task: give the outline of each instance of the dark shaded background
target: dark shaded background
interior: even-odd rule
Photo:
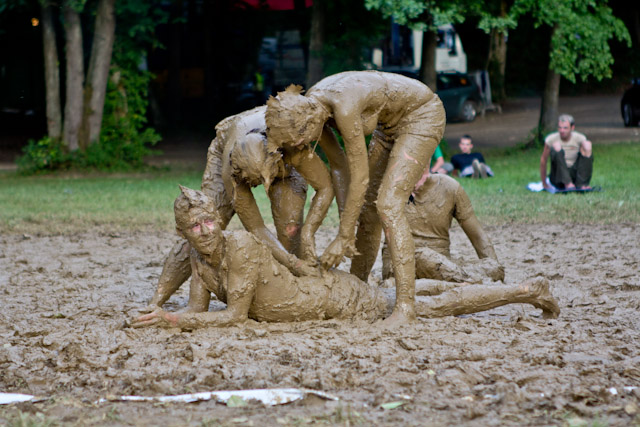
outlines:
[[[162,47],[147,50],[146,66],[157,75],[150,88],[149,124],[157,128],[166,140],[175,143],[191,138],[200,138],[206,145],[213,136],[215,124],[223,118],[264,102],[267,96],[283,88],[274,79],[273,72],[260,54],[263,37],[278,35],[287,30],[299,30],[301,37],[294,49],[307,61],[311,10],[305,0],[294,0],[292,10],[256,9],[234,0],[164,2],[171,23],[159,25],[156,33]],[[34,5],[0,14],[0,162],[12,161],[28,139],[38,139],[45,135],[44,78],[41,27],[31,25],[31,17],[39,17],[39,8]],[[323,54],[327,74],[349,69],[360,69],[361,58],[368,58],[371,46],[383,46],[388,39],[390,21],[364,9],[363,2],[345,1],[329,2],[327,17],[327,38]],[[550,31],[543,27],[534,30],[531,19],[524,17],[517,28],[509,33],[507,61],[507,93],[510,98],[540,96],[547,66]],[[640,76],[640,54],[637,43],[631,49],[621,42],[611,41],[611,47],[616,61],[613,66],[613,78],[598,82],[593,79],[575,84],[562,80],[561,95],[599,94],[621,94],[633,76]],[[489,45],[488,35],[476,28],[477,22],[471,19],[457,27],[467,55],[469,70],[484,69]],[[625,22],[635,41],[640,5],[636,2],[610,0],[614,14]],[[255,71],[260,71],[265,78],[265,91],[260,93],[252,89]],[[291,82],[304,85],[305,71],[291,76]],[[58,29],[59,56],[63,58],[62,28]],[[88,56],[91,43],[90,37],[84,37],[85,51]],[[90,28],[93,23],[87,22],[84,28]]]

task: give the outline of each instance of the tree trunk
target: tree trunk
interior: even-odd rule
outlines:
[[[105,98],[115,34],[115,0],[100,0],[97,9],[93,42],[87,77],[87,83],[84,89],[84,97],[85,101],[82,138],[80,140],[80,145],[83,150],[90,144],[98,142],[100,135]]]
[[[539,124],[541,135],[543,135],[554,129],[556,126],[558,115],[559,94],[560,80],[561,76],[552,69],[550,67],[547,72],[547,76],[541,104],[541,110]]]
[[[325,36],[325,2],[321,1],[314,1],[312,8],[311,24],[309,48],[309,56],[308,71],[306,81],[307,89],[324,77],[324,66],[322,52]]]
[[[505,80],[506,61],[507,51],[507,31],[503,29],[492,28],[490,36],[490,43],[487,68],[491,81],[492,96],[492,100],[497,103],[501,103],[506,99]],[[505,17],[507,13],[507,4],[506,0],[501,0],[500,7],[500,17]]]
[[[217,103],[216,78],[216,62],[214,44],[217,39],[216,29],[221,26],[217,25],[204,25],[203,55],[204,81],[205,100],[207,112],[207,117],[211,118],[216,116],[215,107]],[[213,0],[205,0],[203,4],[203,11],[205,22],[215,22],[216,19],[221,17],[220,22],[224,22],[224,15],[226,12],[226,3],[219,4]]]
[[[436,58],[437,36],[437,30],[425,31],[423,37],[420,73],[420,80],[428,86],[435,92],[437,88],[436,85],[437,79],[436,66],[435,62]]]
[[[182,16],[182,9],[183,4],[182,0],[177,0],[173,5],[171,11],[170,38],[168,44],[169,60],[167,90],[168,106],[170,121],[175,124],[181,122],[181,103],[182,99],[181,76],[181,52],[182,24],[179,20]]]
[[[552,69],[551,64],[548,65],[547,75],[541,105],[541,109],[538,130],[540,138],[556,127],[558,115],[559,94],[560,82],[561,76]],[[551,38],[553,41],[553,36],[555,32],[555,28],[553,29]]]
[[[43,43],[45,74],[46,100],[46,111],[48,136],[53,139],[60,139],[62,131],[62,118],[60,94],[60,80],[58,62],[59,62],[56,41],[56,37],[51,6],[47,3],[42,5],[42,21]]]
[[[63,12],[65,24],[66,46],[66,97],[64,113],[64,120],[63,139],[67,149],[71,151],[79,148],[79,132],[82,121],[83,105],[83,81],[84,71],[82,41],[81,23],[79,13],[74,10],[66,1],[63,7]]]

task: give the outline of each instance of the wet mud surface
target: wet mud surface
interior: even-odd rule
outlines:
[[[235,327],[192,331],[123,328],[124,322],[151,298],[165,256],[175,239],[171,234],[86,234],[54,236],[5,235],[0,238],[0,391],[32,394],[46,398],[39,402],[0,406],[0,424],[36,412],[63,425],[380,425],[574,425],[581,420],[615,426],[639,423],[640,387],[640,270],[639,228],[638,224],[582,227],[556,225],[487,227],[487,231],[506,270],[506,283],[516,283],[539,274],[547,277],[562,309],[559,319],[545,320],[533,306],[516,304],[473,315],[425,320],[397,330],[383,330],[377,322],[325,321],[273,324],[251,322]],[[216,390],[309,387],[337,396],[340,401],[326,401],[313,397],[292,404],[267,408],[255,403],[235,408],[210,401],[190,404],[123,402],[94,403],[100,398],[125,394],[153,396]],[[459,227],[452,229],[452,256],[475,256]],[[164,307],[173,311],[187,306],[188,286],[183,286]],[[318,236],[319,250],[332,240],[337,230],[321,229]],[[381,409],[380,404],[401,401],[405,403],[396,409]],[[381,265],[379,256],[373,272],[379,278]]]

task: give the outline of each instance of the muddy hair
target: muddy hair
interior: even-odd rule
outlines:
[[[301,136],[305,134],[309,124],[322,126],[329,116],[329,113],[320,102],[310,97],[302,96],[303,90],[300,85],[289,85],[285,91],[279,92],[276,97],[271,96],[267,102],[267,107],[265,115],[265,119],[267,127],[267,134],[269,138],[267,147],[270,152],[274,152],[278,147],[277,143],[281,143],[284,141],[277,141],[282,137],[282,133],[290,135],[296,133]]]
[[[216,223],[220,224],[221,220],[213,200],[200,191],[194,190],[180,185],[181,194],[176,199],[174,203],[174,210],[176,225],[178,230],[183,230],[193,226],[192,217],[202,212],[211,216]]]
[[[281,153],[278,151],[269,153],[267,150],[267,139],[265,134],[258,132],[250,133],[243,138],[236,141],[233,146],[230,153],[230,158],[231,172],[232,176],[239,178],[253,186],[259,185],[275,176],[279,170],[278,163],[281,159]]]

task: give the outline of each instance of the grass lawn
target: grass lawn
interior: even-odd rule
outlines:
[[[52,234],[69,233],[93,229],[105,232],[119,232],[133,230],[173,230],[173,200],[179,193],[178,184],[199,189],[202,170],[173,170],[136,174],[100,175],[72,175],[68,174],[24,177],[8,172],[0,172],[0,231],[4,233]],[[539,180],[538,170],[540,151],[500,150],[484,151],[485,158],[497,176],[487,180],[460,179],[471,199],[476,212],[483,224],[494,225],[510,223],[640,223],[640,174],[638,170],[640,155],[640,145],[629,143],[594,145],[594,175],[591,185],[603,187],[603,191],[584,194],[566,194],[532,193],[525,189],[526,183]],[[257,188],[254,192],[267,223],[272,222],[267,198],[262,188]],[[337,210],[334,203],[325,222],[324,226],[338,226]],[[240,227],[239,221],[235,217],[231,227]]]

